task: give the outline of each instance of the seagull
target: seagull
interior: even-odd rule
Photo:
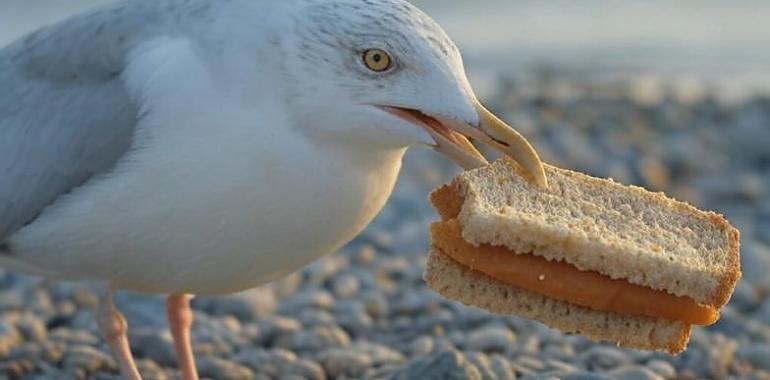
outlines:
[[[434,149],[468,169],[488,164],[470,140],[487,144],[524,167],[535,185],[547,186],[540,158],[526,139],[487,110],[475,96],[465,75],[461,55],[446,33],[429,17],[404,0],[136,0],[116,3],[41,29],[0,49],[0,266],[60,281],[90,281],[100,288],[96,319],[125,379],[141,379],[130,352],[126,321],[111,300],[116,290],[167,295],[167,315],[183,379],[198,379],[189,333],[193,318],[189,303],[192,295],[223,295],[247,289],[284,277],[352,240],[380,211],[393,190],[407,147],[423,145]]]

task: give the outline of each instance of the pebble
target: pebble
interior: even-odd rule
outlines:
[[[741,265],[744,279],[756,285],[764,291],[770,291],[770,276],[766,275],[770,272],[770,245],[754,239],[748,238],[742,238],[741,255]]]
[[[47,340],[47,329],[45,323],[39,318],[36,315],[27,313],[21,316],[20,320],[16,323],[16,327],[25,340],[34,342],[41,343]]]
[[[489,358],[486,354],[479,352],[473,352],[465,354],[470,363],[474,365],[477,368],[482,379],[499,379],[500,375],[496,373]],[[510,374],[503,374],[501,375],[513,376],[512,369]]]
[[[360,283],[357,277],[349,273],[344,273],[333,278],[331,287],[334,295],[338,298],[351,298],[357,295],[360,289]]]
[[[231,316],[236,318],[241,321],[248,321],[256,319],[260,316],[272,313],[276,307],[276,302],[275,295],[272,288],[268,286],[264,286],[244,292],[239,293],[223,298],[196,298],[193,302],[194,308],[206,311],[208,315],[217,316]]]
[[[470,350],[489,352],[505,352],[515,345],[515,337],[514,333],[504,326],[488,326],[472,331],[466,336],[465,347]]]
[[[429,354],[433,352],[434,344],[434,339],[430,336],[421,336],[411,342],[411,354],[415,356],[421,356]]]
[[[630,359],[620,350],[603,346],[594,346],[578,356],[578,360],[589,370],[596,370],[594,369],[604,370],[623,366],[629,363]]]
[[[741,229],[743,277],[719,323],[708,327],[694,327],[689,349],[677,356],[624,349],[556,331],[541,324],[509,316],[498,316],[439,297],[425,286],[422,276],[429,239],[428,226],[437,216],[425,198],[431,189],[449,180],[458,170],[457,166],[427,150],[411,149],[405,160],[401,181],[384,211],[362,235],[337,254],[326,256],[302,271],[265,286],[228,297],[197,297],[192,302],[197,314],[192,334],[201,374],[210,379],[318,380],[345,379],[557,379],[578,380],[635,379],[770,379],[770,211],[770,155],[763,138],[770,134],[770,100],[757,99],[728,105],[712,100],[681,100],[662,85],[640,104],[637,91],[625,84],[589,85],[565,74],[545,73],[533,84],[526,81],[507,86],[492,100],[508,120],[525,120],[532,141],[547,161],[663,191],[724,214]],[[98,294],[91,284],[51,283],[0,269],[0,379],[61,380],[118,380],[116,365],[93,319]],[[164,297],[118,292],[115,300],[129,321],[129,333],[140,369],[147,379],[178,379],[176,356],[166,323]]]
[[[560,379],[562,380],[618,380],[617,378],[597,373],[581,371],[582,372],[576,372],[565,376]]]
[[[170,333],[166,332],[160,333],[154,329],[140,328],[129,330],[129,338],[134,352],[142,356],[152,359],[162,366],[173,367],[177,364],[175,348]]]
[[[664,378],[647,368],[639,366],[631,366],[627,367],[622,367],[613,370],[607,373],[615,378],[627,380],[664,380]]]
[[[249,368],[231,361],[208,356],[197,360],[197,364],[200,376],[220,380],[250,380],[255,377],[254,372]]]
[[[491,371],[496,375],[499,380],[516,380],[516,375],[511,366],[510,361],[503,356],[498,354],[493,354],[489,356]]]
[[[323,367],[319,364],[317,362],[305,359],[301,359],[288,364],[280,370],[280,379],[284,379],[284,376],[295,376],[301,379],[310,380],[326,380],[327,377]]]
[[[676,370],[673,365],[666,361],[662,360],[652,360],[645,365],[645,366],[665,379],[674,379],[677,375]]]
[[[262,349],[248,349],[238,353],[233,357],[233,361],[250,368],[260,373],[271,377],[275,377],[285,372],[286,368],[297,361],[297,356],[293,352],[281,349],[268,350]]]
[[[325,370],[327,375],[333,378],[347,377],[348,378],[360,378],[364,373],[372,364],[371,358],[367,355],[356,350],[331,349],[325,351],[318,355],[318,360]]]
[[[323,349],[335,347],[345,347],[350,345],[350,337],[345,331],[338,327],[332,326],[315,326],[311,331],[301,330],[285,335],[279,337],[275,342],[275,346],[293,351],[303,352],[312,351],[318,352]]]
[[[62,361],[63,367],[71,369],[82,369],[89,373],[100,369],[110,369],[115,368],[115,363],[111,355],[108,353],[86,345],[71,345],[66,351]]]
[[[285,300],[278,306],[277,311],[278,314],[290,316],[299,314],[304,308],[311,308],[328,310],[334,302],[334,298],[328,291],[322,290],[305,290],[305,291]]]
[[[21,334],[11,321],[5,319],[0,321],[0,356],[5,356],[16,346],[23,342],[23,338]]]
[[[466,380],[481,380],[481,375],[478,369],[472,364],[461,353],[454,351],[437,353],[424,357],[415,359],[406,364],[403,368],[397,371],[392,375],[391,379],[398,380]]]
[[[367,329],[373,325],[373,318],[366,312],[364,304],[357,300],[347,299],[337,300],[333,306],[331,312],[337,317],[332,319],[343,328],[349,332],[354,336],[364,334]]]
[[[756,368],[770,371],[770,344],[766,343],[762,343],[760,344],[753,344],[745,346],[739,348],[737,354],[737,359],[747,362]]]

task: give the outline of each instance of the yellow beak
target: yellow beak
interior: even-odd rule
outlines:
[[[420,111],[397,107],[386,106],[380,107],[385,110],[421,126],[430,133],[436,143],[434,149],[447,156],[465,169],[472,169],[487,165],[487,161],[483,156],[467,138],[475,139],[501,152],[504,156],[517,162],[529,173],[532,181],[539,186],[547,189],[548,185],[543,165],[537,153],[531,145],[523,136],[484,107],[479,101],[475,100],[474,106],[479,116],[479,125],[474,126],[451,118],[438,115],[429,115]]]

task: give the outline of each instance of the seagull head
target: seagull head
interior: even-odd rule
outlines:
[[[285,41],[288,62],[283,73],[290,84],[287,96],[297,123],[310,132],[370,145],[387,147],[430,146],[467,169],[483,166],[488,162],[468,139],[473,139],[488,145],[518,162],[538,185],[547,186],[542,164],[536,152],[525,138],[486,109],[475,95],[466,76],[461,55],[457,47],[438,24],[410,3],[400,0],[305,0],[302,7],[292,14],[289,37]]]

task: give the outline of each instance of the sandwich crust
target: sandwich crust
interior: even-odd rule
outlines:
[[[492,165],[463,173],[450,184],[431,193],[431,200],[444,220],[457,217],[463,228],[463,239],[476,246],[483,244],[501,245],[515,252],[527,252],[551,260],[564,261],[582,270],[592,270],[615,279],[623,279],[631,283],[694,299],[699,303],[719,308],[726,304],[740,276],[739,232],[720,215],[699,210],[685,203],[668,198],[661,193],[653,193],[638,187],[621,185],[615,182],[545,165],[550,188],[545,190],[529,183],[523,176],[523,170],[514,163],[498,161]]]
[[[689,339],[691,330],[690,325],[683,322],[640,316],[632,316],[596,311],[588,308],[549,298],[508,285],[461,265],[435,247],[432,247],[427,262],[424,278],[429,287],[444,297],[500,314],[513,314],[529,319],[536,320],[567,333],[581,334],[595,341],[612,341],[623,347],[661,351],[676,354],[684,350]]]

